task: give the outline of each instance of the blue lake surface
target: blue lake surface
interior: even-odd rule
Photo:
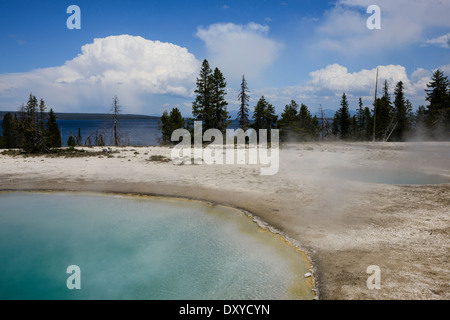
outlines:
[[[155,118],[148,119],[121,119],[119,123],[119,131],[122,143],[127,142],[127,145],[138,146],[155,146],[160,144],[161,132],[158,126],[159,119]],[[79,127],[80,129],[83,143],[85,143],[89,136],[91,136],[92,145],[95,143],[95,134],[103,134],[104,140],[107,145],[110,145],[112,140],[112,129],[113,125],[111,120],[99,119],[92,120],[56,120],[62,133],[62,138],[63,146],[66,146],[68,138],[72,135],[77,136]],[[237,129],[239,126],[238,121],[233,120],[228,129]],[[0,135],[2,131],[1,125],[2,121],[0,119]]]
[[[311,289],[307,286],[303,275],[307,270],[307,263],[295,249],[268,232],[264,232],[248,217],[236,210],[194,201],[92,194],[52,193],[0,193],[0,299],[153,299],[158,299],[313,299]],[[71,264],[80,267],[80,290],[67,288],[67,279],[72,275],[65,272]]]
[[[158,127],[158,119],[124,119],[120,121],[118,129],[123,143],[127,141],[129,145],[140,146],[152,146],[160,144],[161,131]],[[58,120],[57,122],[62,133],[63,144],[66,145],[69,135],[78,135],[78,129],[80,127],[83,144],[90,135],[94,135],[92,138],[92,143],[95,143],[95,132],[99,134],[103,133],[105,144],[111,144],[112,138],[112,125],[111,121],[100,120]]]

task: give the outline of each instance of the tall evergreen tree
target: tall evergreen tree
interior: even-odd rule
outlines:
[[[29,124],[30,128],[34,130],[37,129],[37,125],[38,121],[37,116],[38,107],[37,98],[30,93],[28,102],[25,106],[25,113],[26,119]]]
[[[345,92],[344,92],[342,96],[341,103],[341,108],[336,111],[333,123],[333,134],[337,135],[344,139],[348,138],[350,134],[352,120],[349,111],[349,107],[347,98]]]
[[[61,147],[62,143],[61,138],[61,134],[60,130],[56,121],[56,117],[53,111],[53,109],[50,109],[50,111],[48,115],[46,141],[47,146],[51,148],[56,148]]]
[[[39,127],[42,132],[45,128],[44,127],[45,116],[45,112],[47,108],[43,99],[40,99],[39,108]]]
[[[365,131],[363,136],[362,137],[363,140],[372,140],[373,138],[373,119],[372,114],[369,107],[365,107],[364,110],[364,115],[363,117],[365,125]]]
[[[299,105],[293,100],[291,100],[290,104],[286,105],[282,113],[277,125],[280,130],[280,139],[283,141],[287,141],[291,140],[295,141],[298,140],[298,134],[299,124],[298,113]]]
[[[196,98],[192,106],[192,113],[195,120],[203,122],[203,129],[206,130],[213,127],[214,123],[213,122],[212,97],[212,82],[211,84],[212,76],[212,71],[210,67],[209,62],[205,59],[202,64],[199,76],[196,83],[198,88],[195,90]]]
[[[38,105],[37,98],[30,93],[28,101],[26,105],[22,109],[22,118],[19,126],[19,130],[22,135],[22,140],[20,144],[22,149],[26,152],[31,153],[40,152],[44,152],[48,149],[45,143],[45,139],[44,132],[39,128],[38,121]]]
[[[364,140],[365,138],[365,133],[367,129],[367,120],[369,119],[366,119],[363,105],[362,98],[359,98],[358,104],[358,108],[355,119],[355,134],[358,140]]]
[[[392,108],[389,91],[389,87],[387,81],[385,80],[383,88],[383,95],[381,98],[377,98],[376,117],[376,125],[375,136],[376,140],[382,140],[389,128],[390,123],[391,125],[393,115]]]
[[[46,128],[44,122],[45,103],[43,99],[40,100],[40,104],[38,105],[36,97],[30,94],[27,104],[20,107],[19,116],[19,120],[16,113],[13,118],[10,113],[5,114],[2,126],[3,130],[2,145],[6,148],[19,148],[28,153],[45,152],[50,152],[52,147],[61,147],[61,141],[60,133],[53,110],[51,110],[50,118],[48,119]]]
[[[251,127],[256,130],[259,135],[259,129],[268,129],[268,136],[270,136],[270,130],[275,128],[277,123],[278,117],[275,113],[275,108],[262,96],[255,107],[253,116],[254,122]]]
[[[9,112],[4,115],[2,123],[2,129],[3,135],[1,138],[1,147],[6,149],[17,148],[19,147],[18,138],[17,140],[18,131],[18,127],[17,118],[13,118],[11,114]]]
[[[240,89],[240,92],[238,96],[238,97],[240,104],[239,110],[237,115],[237,119],[239,122],[239,127],[245,131],[246,130],[247,130],[250,124],[249,115],[249,102],[248,87],[245,78],[244,74],[243,76]]]
[[[299,137],[301,141],[307,141],[316,138],[319,128],[319,123],[317,117],[312,117],[310,112],[307,106],[302,103],[298,113],[298,117]]]
[[[169,114],[167,110],[164,110],[164,111],[159,121],[159,128],[161,131],[161,142],[162,144],[166,144],[171,143],[171,138],[172,132],[170,123],[169,118]]]
[[[199,76],[197,79],[196,99],[193,103],[192,108],[193,120],[202,121],[203,125],[203,131],[213,128],[218,129],[224,132],[230,122],[227,109],[228,104],[225,99],[226,91],[226,81],[221,71],[216,67],[213,72],[210,67],[209,62],[205,59],[202,64]]]
[[[217,129],[224,133],[230,123],[227,108],[228,103],[225,99],[226,91],[226,82],[224,77],[221,71],[216,67],[211,77],[210,83],[211,85],[211,107],[212,111],[211,128]]]
[[[396,125],[392,135],[392,140],[399,141],[403,141],[407,133],[410,129],[410,120],[411,106],[407,102],[404,97],[403,88],[403,82],[399,80],[394,91],[394,97],[395,95],[393,106],[394,106],[393,115],[393,121]]]
[[[428,127],[434,131],[435,137],[438,137],[444,133],[449,134],[450,130],[450,83],[447,76],[445,76],[443,72],[438,69],[434,73],[429,84],[427,84],[426,95],[426,99],[429,103],[425,113],[425,121]]]
[[[178,143],[176,142],[172,142],[171,139],[172,133],[177,129],[181,129],[186,127],[184,118],[183,118],[181,113],[178,108],[173,108],[170,113],[166,110],[164,111],[162,116],[160,119],[159,126],[161,130],[162,135],[161,142],[164,144]]]

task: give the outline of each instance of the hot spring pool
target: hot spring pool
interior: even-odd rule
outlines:
[[[450,183],[450,179],[444,176],[437,175],[414,171],[398,169],[366,167],[365,167],[363,168],[341,168],[335,169],[333,173],[336,177],[354,181],[371,183],[386,184],[411,185],[418,185],[439,184]]]
[[[303,276],[308,270],[308,263],[299,252],[276,236],[262,230],[244,214],[236,210],[192,201],[106,195],[59,193],[0,193],[0,299],[169,299],[313,299],[312,291]],[[72,265],[79,266],[81,289],[67,289],[67,280],[71,275],[65,271]]]

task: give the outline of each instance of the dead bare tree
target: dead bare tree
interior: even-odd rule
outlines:
[[[119,116],[121,109],[117,95],[113,98],[112,112],[113,118],[113,133],[112,142],[114,146],[119,146],[120,144],[120,136],[118,127],[119,117]]]
[[[377,67],[376,79],[375,96],[374,104],[373,129],[373,142],[377,141],[376,140],[376,121],[377,103],[377,96],[378,78],[378,69]]]
[[[394,120],[397,118],[394,116],[393,116],[388,127],[387,127],[385,132],[383,136],[383,142],[387,142],[392,134],[396,128],[398,124],[398,119],[394,124]]]

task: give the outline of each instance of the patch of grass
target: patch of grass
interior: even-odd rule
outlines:
[[[160,155],[153,155],[146,161],[159,162],[169,162],[172,161],[168,158],[164,156]]]
[[[69,148],[55,148],[57,149],[52,149],[50,153],[26,153],[21,150],[13,149],[1,151],[2,155],[12,156],[16,157],[17,156],[21,156],[25,158],[28,157],[37,157],[44,156],[50,158],[64,157],[67,158],[90,157],[100,157],[105,156],[109,158],[114,157],[110,154],[115,153],[119,153],[119,151],[109,151],[105,149],[102,151],[87,151],[83,149]]]

